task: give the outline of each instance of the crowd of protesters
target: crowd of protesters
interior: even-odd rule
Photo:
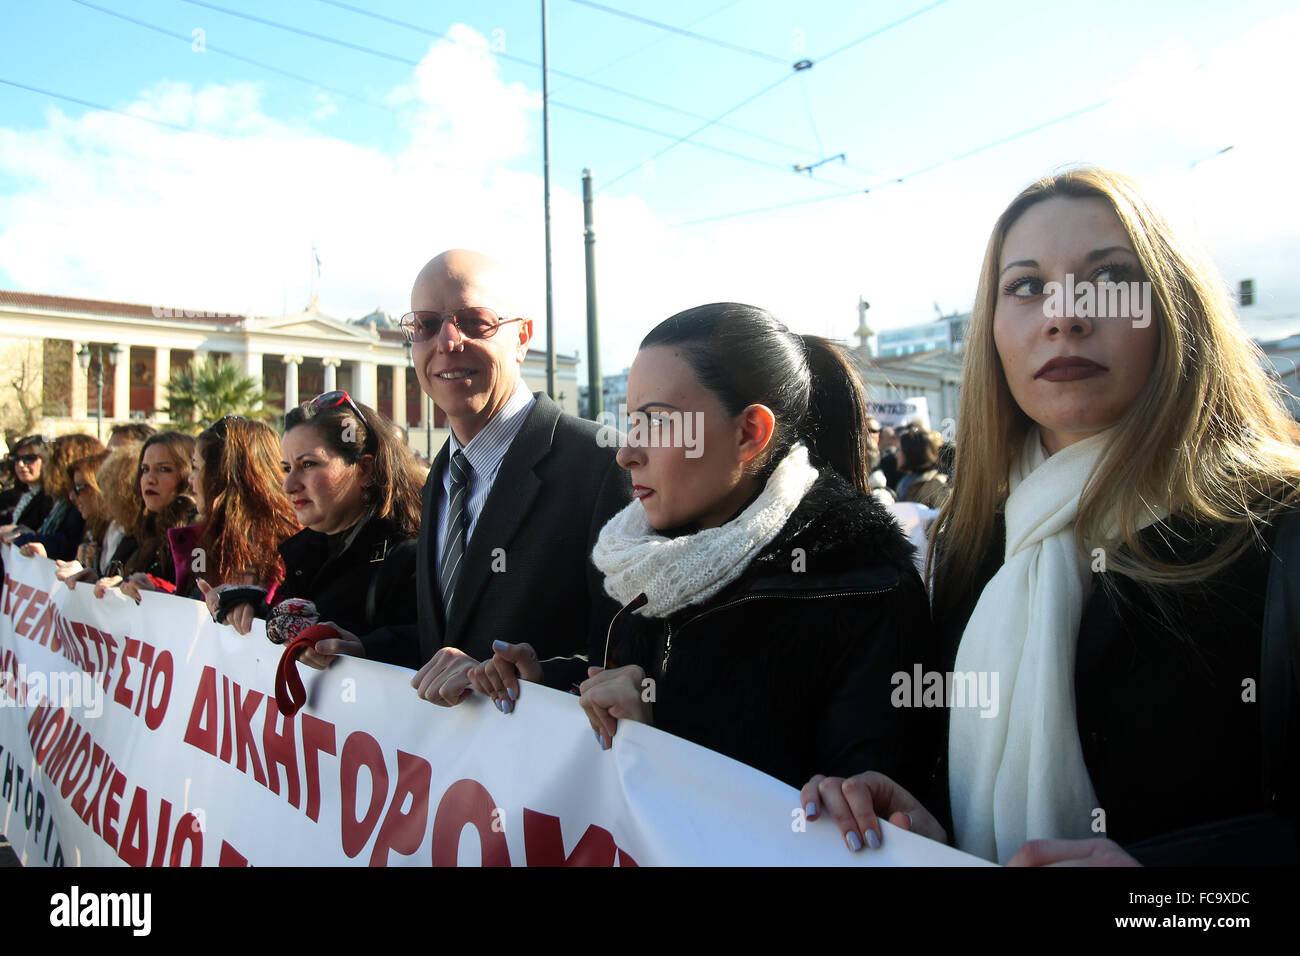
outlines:
[[[1002,864],[1297,861],[1300,617],[1290,596],[1300,591],[1300,427],[1285,411],[1212,266],[1167,225],[1126,177],[1080,168],[1033,183],[1003,211],[988,243],[966,341],[958,431],[943,436],[922,420],[885,425],[869,415],[861,378],[839,346],[792,331],[764,309],[737,303],[706,304],[666,318],[644,337],[628,373],[629,433],[615,444],[523,386],[519,371],[534,330],[508,272],[478,253],[447,251],[421,270],[403,323],[422,390],[447,414],[451,437],[428,471],[389,420],[337,390],[290,409],[279,428],[230,414],[193,436],[135,426],[115,431],[107,449],[88,435],[19,438],[9,458],[11,487],[0,495],[0,537],[25,553],[58,560],[61,580],[138,599],[148,589],[205,601],[214,619],[246,635],[261,618],[269,639],[282,644],[315,622],[334,626],[301,660],[325,668],[343,653],[409,666],[418,696],[444,707],[481,695],[510,715],[531,681],[574,693],[600,747],[611,747],[621,720],[645,722],[744,762],[799,788],[806,818],[839,827],[851,852],[882,845],[881,819]],[[1115,317],[1047,309],[1048,287],[1069,275],[1099,283],[1149,282],[1151,314]],[[898,674],[998,674],[1001,694],[993,713],[945,699],[932,708],[899,705]]]

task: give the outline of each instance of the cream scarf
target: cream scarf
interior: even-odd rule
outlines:
[[[950,708],[949,783],[957,846],[966,851],[1004,864],[1026,840],[1039,838],[1080,839],[1098,836],[1092,829],[1096,797],[1084,762],[1077,729],[1074,676],[1079,626],[1090,583],[1090,561],[1078,553],[1074,531],[1080,495],[1103,454],[1109,433],[1103,432],[1046,457],[1037,428],[1033,428],[1011,467],[1005,514],[1006,539],[1005,562],[984,588],[962,636],[954,667],[957,674],[986,672],[998,676],[997,712],[986,716],[975,706]]]
[[[604,574],[606,592],[625,605],[644,592],[649,602],[635,613],[659,619],[683,608],[709,599],[736,578],[783,527],[817,477],[818,471],[809,463],[807,447],[796,444],[769,477],[762,492],[738,517],[724,525],[673,538],[662,536],[651,527],[642,504],[636,499],[605,523],[592,554],[593,563]]]

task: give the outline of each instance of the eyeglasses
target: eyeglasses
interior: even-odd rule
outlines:
[[[228,425],[230,421],[249,421],[243,416],[231,413],[224,416],[220,419],[212,424],[208,430],[212,432],[222,441],[226,441]]]
[[[404,314],[399,323],[408,341],[425,342],[436,338],[444,322],[450,321],[465,338],[486,339],[495,335],[500,326],[513,322],[523,321],[522,317],[502,320],[496,312],[484,307],[466,307],[453,312],[439,311],[415,311]]]
[[[74,483],[72,487],[73,496],[78,497],[86,490],[90,487],[88,484],[80,484]]]
[[[25,465],[30,466],[40,459],[39,454],[29,453],[20,455],[12,456],[12,461],[19,462]]]
[[[345,404],[354,412],[367,430],[367,447],[373,443],[373,431],[363,412],[351,398],[346,390],[339,389],[323,393],[304,403],[300,406],[304,420],[311,420],[317,413],[327,411]]]

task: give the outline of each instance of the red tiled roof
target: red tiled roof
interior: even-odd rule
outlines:
[[[181,309],[171,306],[154,306],[0,290],[0,306],[27,306],[44,310],[75,313],[87,313],[139,318],[168,318],[180,320],[233,325],[242,321],[244,316],[203,314],[208,310]],[[157,312],[166,309],[168,313],[161,315]],[[187,317],[186,311],[193,313]]]

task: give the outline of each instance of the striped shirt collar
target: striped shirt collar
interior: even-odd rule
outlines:
[[[489,476],[494,474],[513,440],[521,428],[536,399],[520,378],[507,404],[466,444],[462,445],[452,429],[449,439],[451,455],[460,450],[464,453],[474,473],[481,476]]]

